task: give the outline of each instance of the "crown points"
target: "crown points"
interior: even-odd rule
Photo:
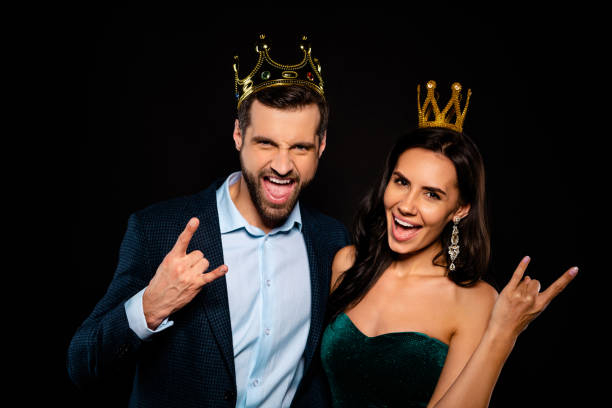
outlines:
[[[451,129],[458,132],[462,132],[462,128],[471,94],[471,89],[467,90],[467,99],[463,111],[460,106],[461,94],[462,87],[460,83],[456,82],[451,85],[452,96],[443,110],[440,110],[435,94],[436,82],[431,79],[427,84],[428,92],[422,104],[420,98],[420,86],[417,86],[419,128],[430,127],[442,127]],[[452,121],[454,117],[454,124]]]
[[[301,40],[300,48],[308,54],[312,53],[311,52],[311,48],[309,43],[308,38],[306,35],[302,35]]]
[[[258,35],[258,40],[255,45],[256,52],[260,53],[263,50],[261,49],[266,50],[269,48],[267,44],[266,37],[266,33],[262,33]]]
[[[255,45],[255,49],[259,56],[257,64],[247,76],[241,79],[239,73],[238,57],[234,56],[235,88],[235,93],[239,106],[242,101],[250,95],[262,89],[275,86],[282,86],[297,85],[309,87],[324,97],[323,80],[321,76],[321,67],[319,61],[311,56],[311,47],[306,34],[300,37],[299,49],[303,52],[303,58],[301,62],[291,65],[281,64],[273,60],[269,54],[270,47],[267,42],[266,35],[262,33],[258,38]]]

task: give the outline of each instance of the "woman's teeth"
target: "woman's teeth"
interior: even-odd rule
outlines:
[[[417,225],[413,225],[409,223],[398,219],[399,218],[394,217],[395,222],[399,225],[405,228],[414,228],[418,227]]]

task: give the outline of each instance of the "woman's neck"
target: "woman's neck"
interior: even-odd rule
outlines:
[[[437,242],[417,252],[398,256],[389,268],[392,273],[398,277],[419,276],[446,276],[446,259],[443,255],[436,264],[444,266],[438,266],[433,263],[434,259],[442,249],[442,245]]]

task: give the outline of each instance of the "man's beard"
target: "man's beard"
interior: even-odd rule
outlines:
[[[242,164],[242,174],[254,205],[264,225],[269,228],[274,228],[279,226],[284,223],[292,211],[299,197],[301,190],[309,184],[311,180],[306,180],[302,183],[300,176],[294,171],[282,178],[291,178],[296,185],[291,195],[284,204],[271,203],[266,199],[263,187],[260,182],[265,176],[279,177],[271,170],[262,170],[256,175],[247,171]]]

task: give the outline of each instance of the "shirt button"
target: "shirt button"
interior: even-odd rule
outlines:
[[[268,335],[270,334],[271,330],[268,328],[265,329],[265,334]]]
[[[259,380],[257,379],[255,379],[252,384],[254,385],[252,386],[258,386],[259,384]]]
[[[271,280],[267,279],[269,280],[266,280],[266,286],[269,287],[271,286]]]

